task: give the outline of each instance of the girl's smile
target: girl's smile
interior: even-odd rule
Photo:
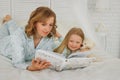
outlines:
[[[79,49],[80,49],[82,42],[82,38],[79,36],[75,34],[72,34],[70,37],[70,38],[68,42],[68,47],[71,51],[75,51]]]

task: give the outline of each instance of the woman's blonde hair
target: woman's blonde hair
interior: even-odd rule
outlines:
[[[71,29],[70,29],[68,33],[66,35],[64,39],[58,48],[54,49],[54,52],[61,53],[62,53],[65,48],[67,48],[68,42],[72,34],[75,34],[81,37],[82,39],[82,43],[84,39],[84,34],[81,28],[77,28],[75,27]]]
[[[31,13],[30,18],[29,17],[28,24],[26,25],[26,27],[25,27],[25,32],[27,35],[29,37],[35,34],[36,30],[34,26],[36,22],[46,22],[47,19],[51,17],[54,17],[54,23],[53,23],[53,27],[51,31],[51,33],[48,34],[48,37],[51,37],[52,36],[52,34],[55,35],[56,34],[56,14],[49,8],[48,7],[39,7]],[[51,34],[51,33],[53,33]]]

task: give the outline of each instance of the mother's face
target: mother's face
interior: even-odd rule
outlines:
[[[35,24],[36,30],[36,34],[40,36],[45,37],[50,33],[53,27],[54,19],[54,17],[52,17],[48,18],[45,22],[38,22]]]

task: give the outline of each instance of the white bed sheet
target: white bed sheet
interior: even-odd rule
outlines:
[[[20,70],[13,67],[10,60],[0,55],[0,80],[120,80],[120,59],[109,57],[108,57],[101,62],[98,62],[94,63],[87,67],[82,69],[70,70],[63,71],[61,72],[57,72],[53,70],[47,69],[41,71],[37,71],[33,72],[25,70]]]

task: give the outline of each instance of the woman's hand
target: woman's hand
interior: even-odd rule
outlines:
[[[35,71],[41,70],[47,68],[51,65],[50,62],[44,61],[46,60],[40,60],[38,57],[37,59],[33,59],[32,62],[32,64],[26,68],[28,69],[26,70]]]
[[[61,36],[61,35],[57,30],[56,32],[55,37],[60,38]]]

